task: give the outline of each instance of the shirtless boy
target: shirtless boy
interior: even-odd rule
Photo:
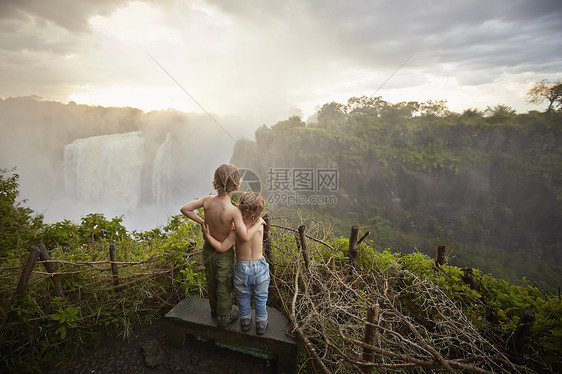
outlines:
[[[203,229],[205,240],[211,244],[218,252],[227,251],[236,241],[236,262],[234,274],[234,286],[238,301],[240,313],[240,322],[241,330],[245,332],[250,331],[251,321],[251,301],[253,297],[255,309],[256,327],[256,333],[260,335],[264,334],[267,328],[268,322],[267,308],[266,308],[270,278],[269,271],[269,266],[262,254],[263,228],[264,221],[260,216],[264,209],[264,201],[260,194],[253,192],[246,192],[239,197],[238,206],[242,215],[244,223],[248,228],[248,239],[243,238],[234,230],[221,242],[213,235],[208,226],[204,225]]]
[[[231,196],[239,187],[241,182],[238,170],[233,164],[222,164],[214,172],[213,185],[218,195],[210,195],[190,202],[184,205],[180,210],[187,217],[202,225],[206,224],[208,231],[213,237],[223,241],[233,230],[242,240],[248,240],[248,230],[243,221],[240,210],[231,204]],[[238,310],[232,307],[232,297],[234,262],[234,251],[232,246],[221,253],[217,251],[206,241],[203,247],[203,258],[206,272],[208,296],[212,316],[218,318],[218,327],[225,327],[238,318]],[[202,208],[204,212],[204,220],[196,214],[196,210]]]

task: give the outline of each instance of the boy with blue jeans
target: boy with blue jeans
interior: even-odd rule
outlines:
[[[264,209],[265,204],[263,199],[259,193],[247,192],[240,196],[238,203],[247,231],[249,239],[245,239],[233,231],[221,242],[212,236],[207,226],[203,225],[204,238],[219,252],[226,251],[236,241],[236,261],[234,273],[234,286],[238,301],[241,330],[245,332],[250,331],[251,321],[251,303],[252,297],[254,302],[256,323],[256,331],[257,335],[263,335],[267,329],[268,321],[267,308],[266,308],[270,278],[269,271],[269,266],[262,254],[263,228],[264,221],[260,216]]]
[[[249,240],[247,228],[242,218],[241,211],[231,203],[231,197],[241,184],[240,175],[237,168],[231,164],[222,164],[215,171],[213,179],[213,185],[217,192],[216,196],[209,195],[197,200],[192,201],[184,205],[179,211],[205,228],[210,235],[224,241],[231,233],[235,233],[243,240]],[[214,249],[209,242],[205,242],[203,248],[203,257],[207,282],[207,288],[212,317],[217,317],[219,327],[225,327],[238,318],[238,310],[232,306],[232,298],[234,263],[234,250],[231,245],[223,251],[219,252]],[[204,211],[204,221],[195,211],[201,207]],[[258,229],[257,223],[253,233]]]

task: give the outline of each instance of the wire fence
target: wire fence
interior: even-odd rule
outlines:
[[[328,230],[320,224],[292,228],[288,222],[273,223],[269,217],[265,217],[267,223],[264,235],[264,251],[271,270],[270,304],[283,311],[291,322],[286,332],[301,342],[307,351],[307,361],[316,371],[333,373],[384,372],[441,370],[451,372],[496,373],[529,373],[535,371],[516,363],[478,331],[461,307],[437,286],[400,266],[387,264],[383,267],[374,261],[368,267],[355,265],[359,246],[368,233],[359,238],[357,226],[352,226],[348,250],[345,257],[335,255],[342,250],[329,243]],[[142,324],[161,315],[190,294],[205,295],[203,268],[199,249],[192,245],[182,253],[156,253],[140,261],[116,261],[116,246],[110,245],[108,259],[89,261],[51,259],[43,244],[30,249],[29,256],[23,265],[0,268],[0,298],[13,300],[8,316],[10,323],[51,321],[55,318],[59,323],[50,326],[51,332],[62,326],[57,315],[70,308],[80,309],[69,327],[105,325],[108,329],[117,327],[123,336],[130,336],[132,326]],[[23,333],[4,338],[0,350],[20,345],[34,346],[38,344],[38,336],[24,337]],[[67,303],[53,308],[42,308],[51,304],[54,296]],[[37,308],[33,314],[28,313],[29,299]]]

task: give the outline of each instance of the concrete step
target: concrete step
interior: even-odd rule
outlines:
[[[277,363],[277,373],[295,373],[297,368],[299,344],[286,334],[288,320],[281,312],[273,308],[267,307],[269,325],[264,335],[257,335],[255,331],[255,321],[254,310],[252,310],[252,324],[249,332],[241,332],[238,320],[223,328],[218,328],[216,318],[211,317],[208,299],[193,297],[184,299],[164,316],[166,343],[177,348],[183,348],[186,334],[199,338],[214,341],[221,346],[251,354],[264,358],[275,359]]]

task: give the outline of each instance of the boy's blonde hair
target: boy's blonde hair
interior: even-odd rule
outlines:
[[[241,181],[240,175],[238,169],[232,164],[221,164],[215,171],[213,181],[214,186],[219,193],[225,193],[227,194],[236,190],[240,187]]]
[[[264,200],[260,194],[256,192],[246,192],[242,194],[238,200],[238,206],[242,214],[244,220],[250,223],[255,223],[260,217],[265,208],[265,204]]]

